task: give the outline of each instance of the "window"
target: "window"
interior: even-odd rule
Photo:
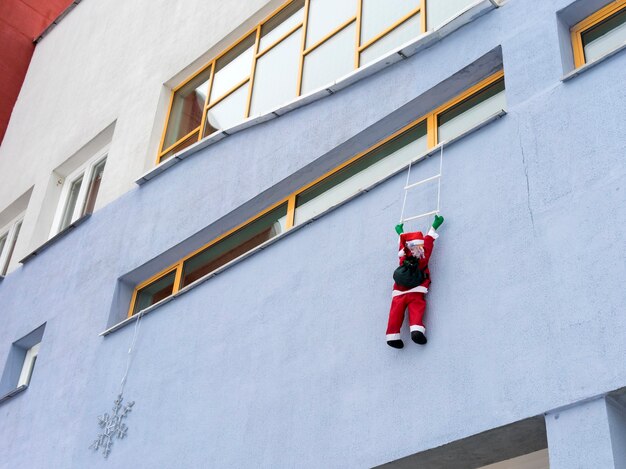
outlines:
[[[407,0],[293,0],[288,2],[195,74],[172,91],[168,116],[164,129],[157,159],[158,163],[218,130],[230,127],[251,116],[262,115],[299,96],[328,85],[350,72],[379,58],[394,49],[426,32],[428,26],[431,30],[472,4],[472,0],[447,0],[443,1]]]
[[[134,289],[128,315],[131,316],[175,294],[182,288],[186,287],[296,225],[301,224],[339,204],[407,165],[416,158],[443,141],[449,141],[478,126],[505,109],[505,87],[503,70],[474,85],[454,99],[405,127],[366,151],[357,155],[327,174],[305,186],[252,219],[177,262],[160,273],[140,284]]]
[[[7,361],[0,380],[0,403],[23,391],[30,385],[40,348],[41,343],[46,325],[44,324],[13,343],[9,351]]]
[[[626,44],[626,0],[615,0],[571,28],[571,34],[575,67],[579,67],[585,64],[596,60],[616,49]]]
[[[64,180],[60,200],[54,220],[50,236],[51,237],[62,231],[74,222],[83,216],[93,212],[101,183],[106,161],[106,154],[92,158],[92,159],[70,174]]]
[[[19,379],[18,380],[17,387],[24,386],[24,385],[28,386],[30,382],[39,350],[40,344],[39,342],[28,349],[25,356]]]
[[[150,306],[174,294],[180,289],[209,274],[224,265],[286,230],[287,204],[283,203],[239,228],[208,245],[199,251],[188,256],[162,273],[135,288],[129,311],[129,317]]]
[[[2,229],[0,231],[0,275],[5,276],[8,270],[23,221],[24,215],[21,214]]]

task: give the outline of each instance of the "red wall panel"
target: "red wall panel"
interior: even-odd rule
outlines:
[[[73,0],[0,0],[0,145],[3,139],[12,110],[20,90],[35,47],[33,40],[63,11],[71,4]]]

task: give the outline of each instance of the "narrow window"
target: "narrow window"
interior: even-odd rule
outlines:
[[[26,352],[24,361],[18,381],[17,386],[18,387],[25,385],[28,386],[30,382],[39,350],[40,346],[40,343],[37,344],[29,348]]]
[[[579,23],[571,29],[575,66],[578,67],[598,59],[618,48],[626,43],[626,1],[616,0]]]
[[[500,78],[495,82],[442,112],[437,117],[437,141],[441,142],[449,140],[460,135],[496,113],[505,109],[506,104],[504,78]]]
[[[4,276],[7,274],[21,228],[23,220],[23,214],[0,230],[0,275]]]
[[[176,152],[199,139],[199,132],[208,92],[209,82],[211,74],[211,67],[208,67],[174,92],[171,105],[166,129],[161,150],[161,160],[172,155],[172,147],[176,146]]]
[[[70,182],[70,188],[65,202],[65,206],[62,217],[61,222],[59,226],[58,231],[64,230],[72,222],[78,201],[83,179],[84,175],[82,174],[77,177],[77,178]]]

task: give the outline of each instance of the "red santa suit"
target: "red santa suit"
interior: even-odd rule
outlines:
[[[387,341],[400,340],[400,331],[406,310],[408,307],[410,331],[419,331],[425,334],[423,319],[426,307],[425,295],[431,282],[428,264],[433,248],[435,239],[439,236],[432,226],[426,236],[419,232],[404,233],[400,235],[400,250],[398,254],[401,266],[408,255],[412,255],[408,245],[423,245],[423,250],[417,267],[425,273],[425,279],[418,287],[410,288],[394,283],[392,294],[392,299],[386,336]]]

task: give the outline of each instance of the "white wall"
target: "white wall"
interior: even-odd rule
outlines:
[[[281,4],[281,0],[249,0],[245,2],[193,0],[174,2],[166,0],[106,0],[84,0],[65,18],[37,46],[0,150],[0,213],[34,185],[33,191],[12,264],[45,241],[50,227],[45,225],[57,203],[46,201],[52,172],[112,123],[116,123],[96,210],[133,187],[135,178],[154,165],[158,143],[163,126],[170,89]]]

